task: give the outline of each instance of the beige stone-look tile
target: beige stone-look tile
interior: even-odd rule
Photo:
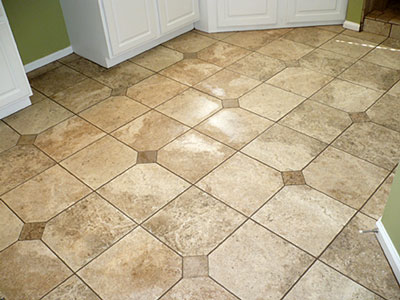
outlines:
[[[142,300],[157,299],[178,281],[181,276],[182,261],[180,257],[141,228],[137,228],[79,272],[79,276],[103,299],[116,300],[134,300],[138,299]]]
[[[235,33],[234,31],[222,32],[216,32],[210,33],[202,31],[198,29],[194,29],[193,32],[197,33],[210,38],[218,40],[223,40],[229,36],[234,34]]]
[[[59,105],[52,101],[47,99],[28,107],[14,114],[3,119],[7,124],[21,134],[27,135],[30,134],[37,134],[55,125],[72,116],[72,113],[68,111]]]
[[[148,217],[177,196],[190,186],[188,183],[156,164],[144,164],[135,166],[112,181],[100,189],[98,193],[139,223],[143,221]]]
[[[400,70],[400,50],[398,47],[394,48],[387,46],[383,43],[363,58],[363,61],[365,61],[376,64],[382,66],[398,70]]]
[[[126,61],[102,72],[97,75],[95,79],[99,81],[105,85],[111,88],[127,88],[152,75],[153,72],[140,66],[135,64],[128,61]]]
[[[210,274],[211,277],[242,299],[263,299],[267,300],[280,299],[296,281],[313,261],[312,257],[267,230],[256,224],[252,221],[249,221],[240,228],[209,256]]]
[[[166,77],[156,74],[144,80],[128,89],[127,96],[139,102],[151,107],[154,107],[168,100],[187,89],[187,86],[170,79]]]
[[[31,87],[33,95],[31,97],[30,95],[30,100],[32,105],[37,103],[46,99],[48,99],[47,97],[36,90],[32,88]]]
[[[54,62],[47,64],[39,68],[34,70],[27,73],[27,76],[29,79],[30,80],[41,75],[50,71],[63,65],[60,62],[56,61],[54,61]]]
[[[208,277],[208,257],[206,256],[185,256],[187,257],[183,257],[183,277],[186,278],[204,277]]]
[[[68,66],[77,71],[84,74],[89,77],[95,77],[107,70],[107,69],[82,57],[78,59],[71,62],[67,63]]]
[[[356,211],[341,203],[305,185],[287,186],[280,191],[259,210],[253,218],[257,221],[281,236],[297,245],[302,249],[316,256],[318,256],[324,250],[340,231],[355,213]]]
[[[333,77],[316,72],[312,70],[307,69],[300,67],[291,67],[284,70],[267,81],[270,84],[305,97],[309,97],[332,80]]]
[[[107,98],[111,95],[111,89],[91,79],[87,79],[75,85],[52,96],[52,99],[75,113],[78,113],[83,110]]]
[[[368,41],[354,37],[349,36],[344,34],[340,34],[331,40],[320,47],[322,49],[330,51],[349,57],[356,58],[360,58],[373,49],[378,45],[373,42]]]
[[[303,134],[283,126],[277,124],[270,128],[244,148],[241,151],[255,158],[280,171],[286,171],[301,170],[327,146],[326,144]]]
[[[16,145],[20,137],[18,133],[16,132],[2,121],[0,119],[0,152],[2,152],[11,148]]]
[[[306,273],[283,300],[296,300],[300,299],[315,300],[325,299],[336,300],[383,300],[383,299],[360,285],[318,261],[306,272]]]
[[[183,54],[179,52],[165,47],[160,45],[145,52],[136,56],[129,60],[146,68],[150,69],[156,72],[158,72],[167,67],[183,59]]]
[[[352,123],[351,119],[348,114],[328,106],[313,101],[307,100],[301,104],[280,121],[281,124],[301,132],[326,143],[330,143]]]
[[[121,143],[109,136],[107,136],[99,140],[65,160],[60,164],[63,166],[92,188],[96,189],[136,163],[137,152]]]
[[[359,230],[371,229],[375,227],[375,220],[361,214],[357,214],[349,224],[340,234],[323,254],[320,259],[357,282],[388,299],[399,300],[400,296],[398,284],[374,234],[360,234]]]
[[[337,149],[329,147],[306,168],[303,172],[307,183],[311,186],[348,205],[358,209],[362,206],[375,190],[383,181],[389,172],[385,170]]]
[[[198,58],[221,67],[225,67],[233,63],[247,55],[251,53],[250,51],[224,42],[218,42],[202,50],[197,54]]]
[[[320,26],[315,26],[315,28],[323,30],[332,31],[330,32],[340,33],[344,31],[346,29],[341,25],[324,25]]]
[[[395,96],[391,94],[386,94],[371,107],[367,112],[367,113],[371,120],[377,123],[385,126],[396,131],[400,132],[400,105],[399,96]]]
[[[349,82],[338,79],[335,79],[330,83],[312,96],[312,99],[319,102],[344,111],[349,112],[359,112],[364,111],[374,103],[382,94],[382,93],[368,88],[353,84]]]
[[[23,227],[23,223],[18,218],[4,203],[0,201],[0,251],[4,249],[16,241],[17,241],[21,231]]]
[[[0,195],[6,192],[39,173],[54,165],[56,163],[49,158],[34,146],[30,145],[20,145],[12,148],[1,153],[0,154],[0,176],[1,180],[0,189]]]
[[[195,182],[221,163],[234,153],[232,149],[202,134],[193,131],[189,131],[172,142],[158,152],[158,162],[162,165],[191,182]]]
[[[240,105],[238,99],[228,99],[226,100],[222,100],[222,104],[223,108],[236,108],[240,107]]]
[[[396,39],[400,39],[400,26],[398,25],[393,24],[392,27],[392,28],[391,32],[390,37]]]
[[[222,100],[239,98],[241,96],[261,83],[261,82],[233,72],[226,70],[222,70],[209,78],[203,81],[196,85],[196,88],[206,93],[208,93]]]
[[[224,163],[200,181],[197,185],[206,192],[211,194],[222,201],[245,214],[250,215],[260,207],[275,193],[283,186],[282,179],[280,173],[242,154],[238,153]]]
[[[274,123],[270,121],[240,108],[228,108],[220,111],[196,127],[197,130],[215,139],[236,149],[240,149]]]
[[[157,162],[157,151],[153,150],[151,151],[144,151],[138,152],[137,162],[138,164],[155,163]]]
[[[221,68],[213,64],[197,59],[193,58],[194,59],[185,59],[161,71],[160,74],[169,77],[182,83],[190,86],[194,85],[212,75],[220,70]]]
[[[43,236],[43,241],[70,267],[75,271],[87,263],[108,248],[135,227],[134,223],[98,195],[92,194],[86,198],[62,213],[47,223]]]
[[[184,299],[197,300],[213,299],[224,300],[237,300],[237,298],[225,290],[209,278],[194,278],[190,279],[183,279],[166,294],[159,300],[180,300]]]
[[[253,53],[231,65],[226,68],[257,80],[264,81],[270,78],[282,70],[286,67],[284,63],[276,59],[257,53]]]
[[[283,181],[285,186],[296,185],[304,185],[306,184],[304,176],[302,171],[283,171],[282,174]]]
[[[3,195],[2,198],[7,204],[12,209],[26,222],[45,222],[60,212],[90,193],[91,190],[62,168],[57,165],[47,170],[13,190]]]
[[[34,223],[25,223],[20,234],[19,239],[20,240],[40,240],[42,237],[46,224],[46,223],[41,222],[38,222]]]
[[[198,124],[202,121],[210,116],[223,107],[221,101],[213,97],[193,89],[189,89],[176,97],[158,107],[157,110],[187,125],[192,127]]]
[[[285,61],[290,61],[299,59],[305,55],[313,50],[314,48],[303,44],[284,39],[278,39],[269,43],[256,51],[260,53],[277,59]]]
[[[89,123],[77,116],[75,116],[42,133],[36,138],[35,145],[50,156],[57,161],[59,161],[69,156],[105,135],[106,134]]]
[[[284,38],[290,40],[308,45],[314,47],[320,46],[332,38],[336,35],[336,33],[324,30],[319,29],[314,27],[305,27],[301,28],[296,28],[284,35]]]
[[[367,123],[360,123],[354,124],[341,135],[333,144],[333,146],[353,155],[366,160],[388,170],[392,170],[400,160],[400,133],[386,128],[368,121]]]
[[[27,299],[39,299],[55,287],[72,274],[70,270],[40,241],[24,241],[17,243],[0,253],[0,268],[3,272],[0,272],[0,289],[2,296],[8,299],[18,300]]]
[[[152,233],[172,248],[185,256],[207,255],[245,220],[245,217],[195,187],[192,187],[170,203],[143,225]]]
[[[72,62],[82,57],[80,57],[80,56],[75,53],[72,53],[68,55],[63,57],[60,59],[57,60],[60,62],[66,64],[70,62]]]
[[[235,33],[224,39],[224,42],[230,43],[250,50],[254,51],[260,48],[272,40],[274,35],[268,30],[256,30],[252,31],[242,31]]]
[[[305,100],[305,98],[292,93],[286,91],[268,84],[262,84],[239,99],[240,105],[241,107],[256,113],[272,120],[277,121],[286,114]]]
[[[43,300],[74,300],[78,299],[91,300],[102,300],[98,296],[83,283],[78,277],[74,275],[67,280],[56,288],[43,298]]]
[[[151,111],[127,124],[113,133],[113,136],[134,148],[136,151],[154,151],[159,149],[189,129],[189,128],[155,111]]]
[[[122,126],[148,111],[149,109],[143,105],[125,96],[114,96],[103,101],[80,113],[80,116],[108,133]]]
[[[187,33],[186,33],[164,43],[163,45],[167,47],[178,51],[184,53],[188,53],[197,52],[211,45],[217,41],[192,31]]]
[[[363,40],[372,42],[378,44],[384,41],[387,37],[385,36],[379,35],[372,33],[364,31],[359,32],[351,30],[346,29],[343,33],[345,35],[357,38]]]
[[[388,92],[388,94],[392,95],[393,96],[400,97],[400,81],[396,83]]]
[[[365,19],[363,25],[363,31],[370,32],[376,34],[385,36],[389,36],[390,35],[391,25],[387,23],[382,22],[368,19]]]

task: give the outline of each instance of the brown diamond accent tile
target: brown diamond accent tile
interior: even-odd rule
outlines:
[[[282,172],[282,174],[283,180],[285,185],[302,185],[306,184],[305,179],[303,175],[302,171],[285,171],[287,172]]]
[[[18,145],[30,145],[34,144],[34,143],[36,139],[37,135],[24,135],[20,136],[20,137],[18,141]]]
[[[200,277],[204,277],[208,276],[208,257],[206,256],[188,256],[183,258],[183,277],[186,278]]]
[[[25,223],[23,227],[20,235],[19,240],[40,240],[42,237],[43,233],[45,229],[46,223],[42,222],[38,222],[36,223]]]
[[[138,164],[151,163],[155,163],[157,160],[157,151],[141,151],[143,152],[138,152],[138,156],[137,161]]]
[[[184,55],[184,59],[193,59],[198,58],[197,52],[190,52],[182,54]]]
[[[222,106],[225,108],[236,108],[240,107],[238,99],[228,99],[226,100],[222,100]]]
[[[118,87],[120,88],[114,88],[111,93],[111,96],[125,96],[127,93],[127,88],[123,87]]]
[[[364,112],[354,112],[356,113],[351,113],[349,114],[351,119],[352,119],[353,123],[358,123],[369,122],[370,120],[369,116]]]

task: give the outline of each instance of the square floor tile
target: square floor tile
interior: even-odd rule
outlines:
[[[284,39],[278,39],[269,43],[256,51],[260,53],[277,59],[285,61],[290,61],[299,59],[305,55],[313,50],[314,48],[303,44]]]
[[[1,235],[0,244],[0,251],[1,251],[16,241],[17,241],[23,227],[23,223],[4,203],[0,201],[0,237]],[[1,296],[1,291],[0,294]]]
[[[32,105],[37,103],[46,99],[48,99],[48,97],[39,92],[31,87],[33,95],[30,96],[30,100]]]
[[[202,50],[197,54],[198,58],[219,66],[221,67],[225,67],[231,64],[245,56],[251,53],[251,52],[247,50],[240,47],[234,46],[234,45],[222,42],[218,42]]]
[[[130,59],[133,62],[144,67],[152,70],[158,72],[167,67],[183,59],[183,54],[177,51],[167,48],[163,46],[158,46],[151,49]]]
[[[0,121],[0,153],[16,145],[19,139],[20,139],[20,135],[2,121]]]
[[[383,181],[389,172],[385,170],[337,149],[330,147],[318,157],[303,171],[307,184],[350,206],[359,209],[366,201]]]
[[[235,33],[234,31],[222,32],[218,32],[210,33],[203,31],[202,31],[198,29],[194,29],[193,32],[200,34],[207,37],[218,40],[223,40],[229,36]]]
[[[325,30],[333,32],[340,33],[344,31],[345,30],[343,26],[341,25],[322,25],[320,26],[316,26],[316,28],[323,30]]]
[[[400,132],[400,105],[399,96],[394,95],[390,94],[386,94],[373,105],[367,112],[367,113],[371,120],[377,123],[385,126],[389,128]]]
[[[211,194],[225,203],[247,215],[250,215],[260,207],[275,193],[283,186],[281,175],[280,173],[242,154],[238,153],[228,160],[200,181],[197,185],[206,192]]]
[[[363,56],[363,60],[372,63],[382,66],[394,69],[400,70],[400,42],[397,40],[392,40],[397,42],[393,42],[389,40],[384,42],[364,57]]]
[[[255,158],[280,171],[286,171],[301,170],[327,146],[326,144],[303,134],[283,126],[277,124],[270,128],[244,148],[241,151]]]
[[[100,189],[98,193],[139,223],[143,221],[148,217],[177,196],[179,194],[189,187],[188,183],[156,164],[148,164],[144,165],[137,165],[132,168],[115,179]]]
[[[321,46],[321,50],[322,49],[334,52],[349,57],[356,58],[356,59],[360,58],[369,52],[377,46],[376,43],[353,37],[344,34],[340,34],[328,42]]]
[[[70,157],[60,164],[92,188],[96,189],[136,163],[137,152],[128,147],[109,136],[106,136]]]
[[[71,62],[68,62],[67,65],[71,68],[89,77],[95,77],[106,71],[107,69],[82,57],[78,59]]]
[[[212,250],[244,221],[246,218],[225,205],[195,187],[192,187],[160,211],[143,225],[164,242],[184,256],[203,255],[207,255]]]
[[[44,297],[43,300],[52,300],[67,299],[70,297],[77,299],[94,300],[100,300],[100,298],[90,289],[76,276],[71,276],[68,280],[64,282]]]
[[[183,53],[188,53],[197,52],[211,45],[217,41],[210,38],[192,31],[187,33],[186,33],[164,43],[165,46]]]
[[[202,134],[193,131],[189,131],[172,142],[158,152],[158,162],[162,165],[191,182],[195,182],[205,175],[234,153],[232,149]]]
[[[396,83],[388,92],[388,94],[392,95],[393,96],[400,97],[400,81]]]
[[[269,42],[273,40],[274,36],[269,30],[256,30],[252,31],[242,31],[235,33],[224,39],[224,42],[230,43],[250,50],[255,51]]]
[[[55,61],[50,63],[36,69],[27,73],[27,76],[29,80],[30,80],[41,75],[59,67],[63,65],[58,61]]]
[[[384,41],[387,37],[382,35],[379,35],[372,33],[364,31],[358,32],[359,31],[350,30],[346,29],[343,33],[344,35],[353,37],[358,38],[363,40],[372,42],[378,44]]]
[[[301,28],[296,28],[284,35],[284,38],[287,39],[314,47],[317,47],[321,45],[332,38],[336,35],[336,33],[324,30],[319,29],[314,27],[305,27]]]

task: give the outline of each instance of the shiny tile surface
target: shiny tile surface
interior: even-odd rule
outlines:
[[[249,54],[250,52],[242,48],[226,43],[222,42],[218,42],[202,50],[197,54],[198,58],[222,67],[225,67],[231,64]]]
[[[131,59],[131,61],[139,65],[157,72],[183,59],[183,54],[171,49],[167,48],[163,46],[157,46],[157,47],[138,55]]]
[[[313,47],[317,47],[321,45],[335,36],[336,34],[333,32],[328,31],[319,29],[314,27],[307,27],[303,28],[297,28],[284,35],[284,38],[287,39],[297,42],[312,46]]]
[[[215,43],[217,41],[198,33],[194,32],[188,32],[163,44],[167,47],[176,50],[182,53],[188,53],[197,52]]]
[[[377,123],[387,127],[393,130],[400,132],[400,102],[398,101],[399,97],[395,95],[394,89],[391,94],[386,94],[380,99],[367,111],[367,115],[371,118],[371,120]]]
[[[260,53],[277,59],[285,61],[290,61],[300,59],[300,58],[313,50],[313,47],[307,46],[307,45],[284,39],[278,39],[269,43],[256,51]]]

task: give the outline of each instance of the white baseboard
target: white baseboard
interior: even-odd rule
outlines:
[[[72,53],[73,53],[72,45],[68,47],[60,50],[49,55],[32,62],[25,65],[24,66],[26,73],[27,73],[43,66],[57,60],[66,56]]]
[[[32,104],[29,97],[24,97],[9,104],[4,106],[0,107],[0,119],[1,119],[10,115]]]
[[[347,20],[343,23],[343,27],[350,30],[357,31],[359,32],[360,30],[360,24],[354,22],[348,21]]]
[[[376,224],[378,229],[377,237],[380,244],[391,266],[396,277],[398,282],[400,283],[400,256],[396,249],[385,228],[383,222],[382,224],[381,219],[379,219]]]

